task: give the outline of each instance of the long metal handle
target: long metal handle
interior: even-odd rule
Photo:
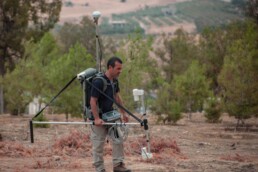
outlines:
[[[80,125],[94,125],[94,122],[64,122],[48,121],[32,121],[33,124],[65,124]],[[117,122],[119,123],[113,122],[114,123],[110,122],[106,122],[108,123],[104,123],[103,125],[139,125],[139,123],[127,123]]]

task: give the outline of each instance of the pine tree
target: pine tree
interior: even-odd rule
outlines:
[[[53,28],[55,23],[59,20],[59,14],[61,9],[62,1],[60,0],[51,1],[19,0],[2,0],[0,4],[0,9],[1,13],[0,18],[0,66],[0,76],[2,79],[8,70],[13,70],[19,58],[22,58],[24,53],[24,42],[27,40],[32,40],[37,41],[41,39],[45,32],[49,31],[49,29]],[[2,97],[3,87],[4,86],[0,85],[0,114],[3,113],[3,99]]]
[[[191,35],[180,29],[178,29],[173,38],[164,36],[162,41],[163,45],[155,50],[155,53],[158,59],[155,67],[154,68],[154,72],[152,72],[152,83],[155,89],[157,89],[157,97],[156,104],[151,109],[163,120],[173,121],[174,123],[181,118],[181,113],[185,108],[183,104],[179,100],[181,99],[176,95],[175,86],[175,76],[182,74],[187,70],[192,60],[198,58],[198,53],[194,38]],[[163,113],[166,117],[161,117]]]
[[[30,42],[25,42],[25,54],[26,58],[21,59],[14,70],[9,72],[5,75],[5,79],[3,83],[5,87],[5,93],[6,97],[5,98],[7,107],[7,111],[13,114],[17,114],[24,113],[26,105],[30,102],[36,97],[41,99],[44,95],[43,92],[48,89],[48,74],[49,66],[52,61],[60,56],[59,50],[55,41],[51,34],[47,33],[38,43]]]
[[[202,110],[205,99],[207,99],[210,95],[209,84],[210,84],[205,75],[205,72],[201,65],[196,61],[193,61],[189,67],[184,73],[180,75],[176,75],[174,80],[175,84],[175,94],[183,106],[185,111],[187,111],[189,119],[191,119],[191,116],[192,112]]]
[[[258,50],[257,37],[258,39],[257,25],[251,22],[245,22],[245,28],[243,28],[245,31],[242,36],[242,38],[235,41],[231,45],[228,50],[224,63],[223,68],[219,76],[219,82],[223,89],[224,106],[229,115],[233,116],[238,120],[238,124],[241,120],[244,124],[244,120],[250,118],[253,114],[253,116],[257,116],[258,112],[258,93],[257,89],[258,85],[258,72],[257,68]]]
[[[69,52],[61,56],[57,59],[52,61],[47,71],[48,79],[49,86],[47,92],[45,92],[45,96],[47,97],[47,101],[49,101],[75,76],[82,71],[90,67],[95,67],[96,63],[94,59],[86,50],[81,44],[78,43],[69,49]],[[53,104],[55,114],[56,113],[65,113],[68,119],[69,114],[76,116],[80,116],[82,114],[83,106],[83,91],[81,85],[79,81],[74,81],[59,97]]]
[[[134,106],[132,94],[132,90],[136,88],[139,89],[144,89],[146,92],[147,95],[148,90],[146,90],[148,83],[150,80],[149,76],[149,71],[150,71],[154,68],[151,68],[152,63],[151,59],[147,58],[149,57],[149,51],[151,47],[152,41],[153,40],[148,38],[146,39],[144,38],[140,35],[136,33],[136,34],[130,36],[120,48],[117,53],[118,56],[122,58],[123,62],[123,71],[119,79],[121,89],[121,92],[123,99],[126,103],[126,107],[131,108]]]

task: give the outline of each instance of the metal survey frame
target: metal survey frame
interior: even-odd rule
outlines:
[[[146,119],[141,120],[141,119],[136,116],[124,107],[118,103],[112,98],[110,97],[101,90],[96,87],[90,82],[85,78],[83,82],[85,82],[85,81],[103,95],[110,100],[120,108],[122,109],[128,114],[138,121],[140,123],[106,123],[103,125],[126,125],[133,124],[131,125],[139,124],[142,126],[144,126],[144,129],[146,133],[146,141],[148,145],[148,148],[150,149],[149,137],[148,126],[148,120]],[[34,139],[33,124],[85,124],[94,125],[94,122],[53,122],[37,121],[33,121],[34,117],[35,118],[43,112],[47,106],[49,106],[64,90],[74,81],[76,77],[73,77],[71,81],[69,81],[66,85],[53,99],[32,118],[29,123],[30,127],[31,144],[32,143],[34,143]],[[150,151],[150,150],[147,151],[151,152]]]

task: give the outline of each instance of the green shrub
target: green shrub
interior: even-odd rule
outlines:
[[[204,112],[205,110],[204,116],[206,117],[208,122],[215,123],[220,122],[221,113],[222,107],[221,109],[221,105],[218,99],[214,97],[213,98],[209,98],[206,102],[204,106]]]
[[[175,101],[172,101],[169,106],[168,109],[169,107],[169,109],[166,115],[159,115],[158,120],[157,118],[157,123],[161,122],[162,121],[164,125],[166,122],[176,124],[176,122],[182,118],[182,112],[181,114],[182,108],[179,102]]]
[[[48,128],[51,126],[48,124],[34,124],[33,123],[34,127],[39,128]],[[48,121],[46,117],[42,115],[40,115],[33,120],[34,121]]]
[[[174,123],[175,123],[182,118],[182,114],[181,113],[182,108],[179,102],[175,101],[172,101],[171,106],[171,112],[168,116],[169,119]]]

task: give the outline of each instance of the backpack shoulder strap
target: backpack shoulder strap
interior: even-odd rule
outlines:
[[[102,80],[103,84],[103,90],[101,91],[105,92],[107,88],[108,83],[107,82],[107,81],[103,76],[99,75],[95,77],[94,80],[97,79],[98,79]]]

